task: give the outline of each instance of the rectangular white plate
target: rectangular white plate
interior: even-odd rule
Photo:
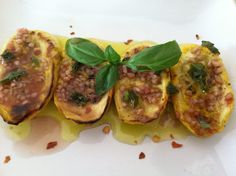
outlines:
[[[160,43],[175,39],[181,43],[201,43],[195,38],[195,34],[199,34],[202,39],[212,41],[220,50],[235,92],[236,70],[236,2],[232,0],[142,0],[116,0],[89,0],[85,1],[79,0],[0,0],[0,42],[1,46],[14,32],[17,28],[24,27],[31,29],[40,29],[53,33],[67,36],[74,31],[77,36],[90,37],[119,41],[125,41],[131,38],[137,40],[152,40]],[[119,142],[112,138],[112,135],[106,136],[101,132],[102,127],[83,132],[78,140],[70,144],[61,142],[55,150],[45,151],[45,141],[59,140],[59,127],[52,129],[50,125],[40,124],[42,128],[35,131],[36,135],[26,142],[17,142],[10,139],[2,128],[0,131],[0,163],[7,154],[13,158],[8,164],[0,164],[0,176],[41,176],[90,175],[102,176],[129,175],[141,176],[148,175],[159,175],[170,176],[175,175],[192,176],[236,176],[236,129],[235,125],[236,121],[234,112],[224,131],[210,138],[202,139],[191,137],[181,141],[185,146],[180,149],[172,149],[169,141],[158,143],[154,143],[146,139],[142,144],[135,146],[127,145]],[[139,152],[144,152],[147,157],[142,160],[138,160]],[[68,27],[73,24],[73,29]]]

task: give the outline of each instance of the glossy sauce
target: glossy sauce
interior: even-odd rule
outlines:
[[[129,144],[137,144],[142,142],[145,136],[152,138],[154,136],[160,137],[160,140],[167,140],[172,138],[179,139],[187,137],[190,133],[175,117],[172,106],[168,104],[165,111],[161,117],[161,118],[150,123],[143,125],[133,125],[124,123],[118,118],[116,110],[114,103],[112,103],[110,108],[98,122],[91,124],[78,124],[70,120],[65,119],[61,113],[57,109],[52,100],[37,116],[44,116],[55,119],[59,123],[61,127],[61,137],[66,141],[70,142],[77,139],[81,131],[85,130],[85,129],[97,127],[103,124],[109,124],[112,129],[112,133],[115,139],[121,142]],[[31,124],[30,121],[26,121],[17,126],[7,125],[7,132],[12,139],[21,140],[27,137],[30,133]],[[143,43],[141,42],[132,42],[128,45],[124,44],[123,42],[117,43],[99,40],[90,39],[102,48],[104,48],[109,44],[113,45],[112,46],[122,57],[127,49],[138,43]],[[60,44],[61,49],[63,50],[67,39],[63,37],[58,37]]]

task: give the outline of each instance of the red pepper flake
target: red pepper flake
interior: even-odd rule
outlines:
[[[145,157],[145,155],[142,151],[139,155],[139,159],[144,159]]]
[[[195,36],[198,41],[200,38],[200,37],[197,33]]]
[[[130,44],[133,40],[132,39],[128,39],[126,42],[123,43],[127,45]]]
[[[54,148],[58,145],[58,142],[56,141],[51,141],[53,142],[49,142],[47,145],[46,149],[48,150]]]
[[[225,100],[228,106],[230,104],[233,102],[233,94],[231,93],[227,93],[225,97]]]
[[[8,155],[9,156],[5,156],[4,163],[5,164],[7,164],[11,159],[12,158]]]
[[[75,35],[75,32],[71,32],[70,35]]]
[[[110,126],[105,126],[103,129],[103,133],[105,134],[109,134],[110,130]]]
[[[182,144],[176,143],[175,141],[172,141],[172,148],[180,148],[184,145]]]

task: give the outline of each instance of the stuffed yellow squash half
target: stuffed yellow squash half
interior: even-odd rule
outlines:
[[[165,107],[168,100],[168,96],[166,88],[170,80],[169,70],[167,69],[160,71],[138,71],[134,70],[123,64],[120,68],[120,78],[117,83],[115,87],[115,92],[114,97],[117,110],[119,118],[126,123],[133,124],[144,124],[152,121],[159,118]],[[133,56],[137,55],[155,45],[151,42],[149,42],[138,44],[133,46],[127,50],[125,55],[124,60],[129,60]],[[143,57],[147,62],[149,58],[148,56]]]
[[[3,49],[3,51],[0,57],[1,62],[0,65],[0,113],[5,122],[12,124],[18,124],[26,119],[32,118],[47,104],[51,97],[52,93],[57,81],[57,69],[60,58],[57,41],[55,38],[47,33],[39,31],[30,31],[26,29],[19,29],[15,35],[10,40]]]
[[[54,101],[57,107],[62,113],[65,117],[79,123],[91,123],[96,121],[100,119],[103,115],[109,106],[112,98],[112,89],[99,95],[97,94],[95,89],[96,83],[95,78],[98,72],[102,65],[87,65],[77,61],[76,59],[80,59],[84,56],[76,56],[74,60],[72,57],[75,56],[69,52],[67,48],[72,45],[73,46],[77,41],[79,45],[85,43],[86,46],[87,42],[96,48],[91,52],[95,52],[96,49],[101,52],[102,52],[100,48],[88,40],[84,39],[75,38],[68,41],[62,52],[62,61],[60,65],[59,78],[56,90],[54,96]],[[73,49],[79,52],[80,48]]]
[[[225,68],[219,55],[219,51],[215,48],[213,44],[207,41],[203,41],[201,46],[193,44],[186,44],[181,46],[182,51],[182,55],[178,63],[171,68],[172,83],[176,86],[179,92],[173,96],[173,102],[176,115],[183,124],[193,133],[198,136],[210,136],[222,130],[226,123],[233,108],[234,98],[232,88]]]

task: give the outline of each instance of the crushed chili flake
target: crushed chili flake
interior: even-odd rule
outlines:
[[[152,141],[155,143],[159,142],[161,138],[159,137],[161,136],[155,135],[152,137]]]
[[[57,141],[53,141],[48,143],[46,148],[47,150],[50,149],[55,148],[58,144],[58,142]]]
[[[109,134],[110,130],[110,126],[105,126],[103,129],[103,133],[105,134]]]
[[[195,36],[198,41],[200,38],[200,37],[197,33]]]
[[[145,157],[145,155],[142,151],[139,155],[139,159],[144,159]]]
[[[8,155],[9,156],[5,156],[4,163],[5,164],[7,164],[11,159],[12,158]]]
[[[233,94],[231,93],[227,93],[225,97],[225,100],[228,106],[230,104],[233,102]]]
[[[184,145],[182,144],[180,144],[174,141],[172,141],[171,145],[172,143],[172,148],[180,148]]]
[[[75,32],[71,32],[70,35],[75,35]]]
[[[127,45],[133,41],[132,39],[129,39],[125,42],[123,43]]]

